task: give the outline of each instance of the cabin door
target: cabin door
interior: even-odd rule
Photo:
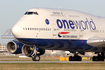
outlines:
[[[53,24],[52,27],[52,38],[55,39],[57,38],[57,29],[56,24]]]
[[[80,39],[87,38],[86,34],[90,35],[89,31],[87,30],[82,30],[81,28],[79,36]]]

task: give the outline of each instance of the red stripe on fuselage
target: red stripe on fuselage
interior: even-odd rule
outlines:
[[[60,32],[57,34],[67,34],[71,32],[69,32]]]

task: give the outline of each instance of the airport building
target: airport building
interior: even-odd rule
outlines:
[[[6,47],[6,45],[1,45],[0,43],[0,53],[7,52]]]
[[[6,50],[6,45],[4,44],[5,45],[0,44],[0,56],[14,56],[16,54],[12,54],[8,53],[7,48]]]
[[[0,56],[4,56],[8,53],[6,49],[6,45],[4,45],[0,44]]]

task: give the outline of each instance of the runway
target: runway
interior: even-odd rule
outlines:
[[[105,62],[95,61],[0,61],[0,63],[105,63]]]

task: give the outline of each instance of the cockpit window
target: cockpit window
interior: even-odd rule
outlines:
[[[26,12],[25,15],[38,15],[38,13],[36,12]]]

